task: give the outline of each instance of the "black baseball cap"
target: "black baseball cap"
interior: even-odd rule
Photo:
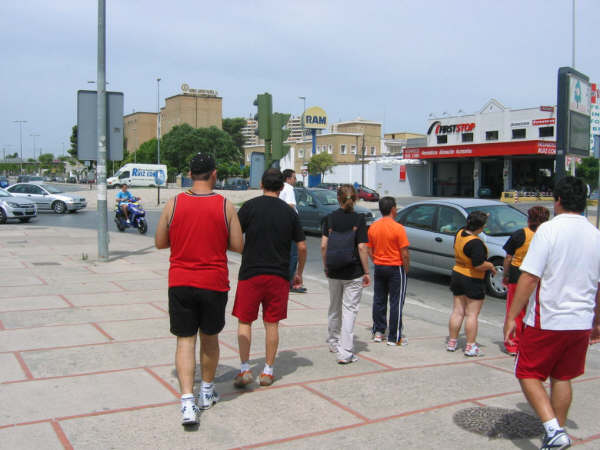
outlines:
[[[216,167],[214,159],[210,155],[201,153],[197,153],[190,161],[190,172],[193,174],[201,174],[214,171]]]

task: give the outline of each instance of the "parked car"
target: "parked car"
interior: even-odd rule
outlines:
[[[333,191],[337,191],[337,189],[343,184],[341,183],[321,183],[313,187],[315,187],[315,188],[332,190]]]
[[[19,175],[17,179],[17,183],[39,182],[43,182],[43,177],[39,176],[29,175]]]
[[[249,187],[249,183],[246,179],[235,177],[231,177],[223,181],[218,189],[231,190],[247,190]]]
[[[0,176],[0,188],[4,188],[8,187],[10,183],[9,182],[8,178],[4,176]]]
[[[438,273],[450,275],[455,262],[454,255],[454,240],[457,231],[466,224],[466,218],[471,211],[479,210],[489,214],[484,231],[480,236],[488,248],[488,260],[493,263],[497,271],[495,276],[486,275],[485,280],[487,291],[493,296],[503,299],[506,295],[506,287],[502,284],[504,251],[502,247],[513,232],[527,225],[527,216],[519,210],[500,201],[462,198],[458,199],[449,199],[425,201],[411,204],[402,209],[395,219],[404,225],[410,242],[411,266]]]
[[[379,193],[372,189],[362,185],[359,185],[357,191],[358,198],[367,201],[375,201],[373,202],[379,201],[380,197]]]
[[[296,205],[303,230],[311,232],[320,233],[323,220],[331,212],[339,208],[336,192],[330,190],[317,188],[308,188],[296,187],[294,190],[296,201]],[[373,213],[370,209],[358,206],[355,206],[355,212],[365,215],[367,226],[370,226],[376,218],[381,215],[377,212]]]
[[[0,189],[0,224],[4,224],[10,219],[17,219],[21,222],[29,222],[30,219],[37,216],[37,211],[35,203],[31,200],[23,198],[19,198],[4,189]]]
[[[44,184],[22,183],[18,183],[6,188],[9,192],[20,198],[28,198],[34,201],[38,210],[53,210],[59,214],[67,212],[74,212],[87,206],[86,199],[74,194],[65,193],[58,188],[53,186]]]

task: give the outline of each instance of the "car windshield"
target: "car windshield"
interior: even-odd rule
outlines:
[[[11,197],[11,194],[10,194],[6,191],[2,189],[0,189],[0,197]]]
[[[63,192],[63,191],[53,186],[49,185],[40,185],[51,194],[58,194]]]
[[[324,190],[322,191],[312,191],[311,193],[321,204],[328,205],[338,205],[337,196],[336,191]]]
[[[467,212],[480,211],[489,214],[489,216],[484,229],[485,234],[492,236],[506,236],[510,235],[516,231],[527,226],[527,216],[518,210],[508,205],[490,205],[488,206],[482,206],[466,208]]]

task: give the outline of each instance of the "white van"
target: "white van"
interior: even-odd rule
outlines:
[[[144,164],[128,163],[123,166],[115,173],[113,177],[107,178],[107,187],[110,188],[119,187],[124,184],[131,186],[166,186],[167,169],[167,165],[151,164]]]

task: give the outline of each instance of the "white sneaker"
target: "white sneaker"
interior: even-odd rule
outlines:
[[[470,357],[476,357],[483,356],[483,354],[477,344],[467,344],[464,353],[465,356]]]
[[[338,349],[339,343],[335,342],[330,342],[329,345],[329,351],[332,353],[337,353],[338,351]]]
[[[542,445],[541,450],[549,450],[554,449],[561,450],[566,449],[571,446],[571,441],[568,435],[563,428],[556,430],[552,437],[547,434],[544,436]]]
[[[383,340],[383,333],[379,332],[375,332],[373,339],[373,341],[377,343],[381,343]]]
[[[202,410],[206,410],[210,408],[218,402],[220,398],[217,392],[213,388],[213,391],[208,393],[202,391],[199,396],[199,408]]]
[[[199,409],[193,400],[189,401],[182,402],[181,410],[182,416],[182,420],[181,422],[183,426],[194,425],[199,423],[198,419]]]

